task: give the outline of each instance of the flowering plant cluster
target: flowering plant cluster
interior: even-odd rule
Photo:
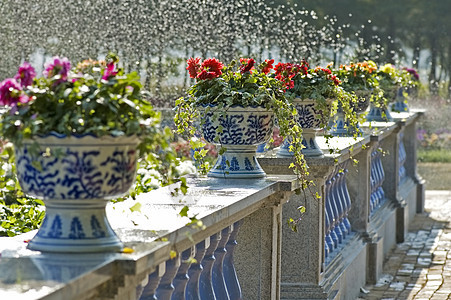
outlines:
[[[403,79],[402,73],[395,66],[391,64],[387,64],[380,66],[375,74],[375,78],[379,89],[382,93],[376,98],[380,101],[377,101],[380,106],[385,107],[391,102],[395,101],[397,94],[399,88],[402,87]]]
[[[139,162],[136,184],[127,197],[135,198],[137,194],[181,180],[180,190],[185,193],[187,186],[180,167],[182,163],[170,145],[173,134],[169,128],[161,129],[159,123],[159,114],[154,111],[143,90],[136,72],[126,74],[118,65],[118,57],[111,53],[105,60],[86,60],[79,63],[74,67],[67,58],[54,57],[50,63],[46,64],[42,76],[38,78],[34,68],[27,62],[22,63],[14,77],[3,80],[0,85],[0,236],[7,235],[11,236],[37,228],[42,221],[44,214],[42,201],[29,197],[21,190],[15,170],[13,146],[20,146],[23,140],[47,135],[52,132],[68,136],[73,135],[79,136],[92,135],[97,137],[108,136],[123,136],[136,135],[141,139],[138,149],[142,157]],[[114,201],[120,201],[126,198],[119,198]],[[39,151],[39,148],[29,149]]]
[[[23,139],[28,139],[38,136],[44,136],[52,132],[67,135],[83,135],[88,134],[100,137],[105,135],[120,136],[138,135],[141,139],[139,149],[142,153],[149,152],[155,143],[155,129],[158,116],[153,110],[151,105],[144,97],[137,73],[125,74],[123,70],[117,67],[118,59],[116,55],[109,55],[106,61],[85,60],[72,68],[71,63],[67,58],[56,57],[49,63],[45,65],[43,76],[38,78],[34,69],[27,61],[19,68],[18,72],[14,78],[7,78],[0,83],[0,105],[4,106],[5,111],[0,117],[0,132],[2,137],[16,144],[20,144]]]
[[[341,82],[336,75],[333,74],[331,68],[321,68],[323,67],[310,68],[307,61],[303,60],[300,64],[284,63],[279,63],[275,68],[275,77],[285,83],[286,87],[286,97],[293,99],[293,98],[310,99],[314,99],[318,102],[326,103],[327,99],[334,98],[337,96],[337,88]]]
[[[405,70],[411,77],[411,78],[414,82],[418,82],[419,80],[419,75],[417,71],[413,68],[409,68],[406,67],[402,69]]]
[[[280,63],[275,66],[275,77],[285,83],[286,89],[285,96],[291,101],[298,99],[306,100],[308,99],[315,100],[317,110],[325,112],[330,112],[333,116],[338,108],[344,113],[350,127],[350,132],[355,132],[359,122],[359,118],[353,108],[356,105],[357,97],[344,89],[343,90],[341,77],[339,77],[332,70],[330,65],[325,68],[319,66],[311,68],[306,60],[302,60],[299,64],[287,63]],[[323,126],[326,126],[330,115],[322,115]]]
[[[238,61],[234,60],[228,65],[223,64],[215,58],[209,58],[202,61],[198,58],[189,58],[187,68],[191,78],[195,79],[195,83],[188,89],[186,97],[179,98],[176,102],[176,112],[175,121],[178,133],[191,142],[192,149],[203,149],[195,152],[194,157],[199,163],[206,154],[205,145],[200,139],[191,137],[198,135],[198,124],[202,125],[205,120],[202,116],[206,113],[213,113],[217,118],[226,113],[228,109],[235,106],[248,107],[263,107],[273,112],[277,121],[281,137],[293,137],[294,167],[296,174],[306,174],[306,165],[301,151],[302,147],[301,130],[295,119],[297,113],[291,103],[285,96],[286,85],[270,73],[273,68],[274,60],[266,60],[258,65],[253,58],[242,58]],[[204,172],[208,171],[209,165],[200,163],[200,170]],[[221,147],[219,154],[225,153],[225,148]]]
[[[373,89],[375,85],[374,74],[377,70],[377,65],[372,61],[365,61],[363,62],[351,63],[347,65],[342,65],[336,70],[334,72],[342,81],[342,86],[345,90],[349,92],[356,91],[369,91]]]
[[[189,102],[194,105],[211,104],[237,105],[246,106],[260,106],[269,103],[275,98],[279,98],[283,93],[283,89],[278,81],[265,75],[272,69],[273,60],[267,60],[257,67],[255,60],[251,58],[242,58],[238,61],[233,61],[229,66],[225,66],[218,60],[214,58],[209,58],[201,62],[199,58],[190,58],[187,63],[190,77],[196,80],[195,84],[191,86],[188,92],[189,96]]]

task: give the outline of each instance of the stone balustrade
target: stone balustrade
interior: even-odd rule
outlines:
[[[300,194],[294,193],[298,183],[289,166],[291,158],[277,158],[275,152],[263,153],[258,160],[269,176],[259,180],[236,179],[188,178],[189,191],[187,195],[172,196],[175,186],[166,187],[138,196],[137,200],[141,205],[140,211],[132,213],[126,204],[108,204],[107,213],[113,228],[132,253],[67,254],[43,253],[26,249],[24,241],[33,236],[34,232],[11,238],[0,238],[0,299],[355,299],[361,288],[368,282],[374,282],[380,277],[384,258],[395,244],[404,240],[408,224],[415,214],[423,210],[424,196],[423,182],[416,172],[416,123],[422,112],[393,113],[394,122],[363,124],[365,134],[358,138],[333,137],[328,141],[318,136],[318,143],[324,151],[324,157],[307,157],[312,186]],[[198,217],[205,227],[187,226],[189,219],[177,214],[184,205],[190,206],[189,213]],[[299,219],[298,232],[293,232],[286,223],[289,218]],[[306,210],[302,217],[297,209],[303,205]],[[337,149],[333,154],[327,148]]]

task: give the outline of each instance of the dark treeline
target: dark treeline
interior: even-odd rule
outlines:
[[[359,31],[363,53],[358,53],[361,58],[371,57],[378,62],[387,62],[396,63],[403,60],[413,68],[427,70],[429,86],[432,92],[436,92],[440,81],[449,81],[451,69],[451,19],[448,15],[451,11],[451,1],[435,0],[426,1],[422,0],[336,0],[332,1],[326,0],[291,0],[290,4],[302,6],[309,10],[314,10],[320,17],[327,16],[337,16],[336,28],[341,28],[346,38],[355,40],[355,32]],[[283,5],[287,1],[274,1],[275,5]]]
[[[157,105],[170,106],[174,98],[182,94],[190,82],[184,67],[185,59],[191,56],[214,56],[226,62],[239,56],[252,56],[259,60],[270,58],[277,60],[291,61],[307,58],[312,65],[333,62],[337,64],[354,60],[372,59],[379,63],[392,62],[396,64],[427,70],[431,89],[435,91],[438,82],[448,80],[450,73],[451,41],[449,31],[450,19],[445,14],[451,11],[451,1],[397,0],[333,0],[281,1],[247,0],[53,0],[40,1],[18,0],[5,0],[0,2],[0,79],[13,75],[22,60],[31,61],[39,71],[46,59],[54,55],[66,56],[73,61],[104,56],[109,50],[119,54],[124,68],[139,71],[146,89],[150,90]]]

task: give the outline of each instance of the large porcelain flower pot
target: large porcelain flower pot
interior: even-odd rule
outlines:
[[[362,130],[358,127],[358,123],[356,127],[357,128],[353,128],[346,119],[345,114],[339,105],[337,113],[334,117],[330,133],[335,136],[353,136],[354,134],[361,135],[363,134]],[[352,105],[353,110],[359,115],[363,114],[368,108],[370,104],[371,91],[359,90],[355,92],[357,99],[357,103]]]
[[[371,103],[370,106],[370,110],[366,117],[367,121],[372,122],[372,121],[379,122],[389,122],[393,121],[393,119],[390,113],[390,110],[385,106],[384,105],[380,106],[376,106],[375,104]]]
[[[273,112],[269,111],[262,107],[246,107],[234,106],[226,110],[224,114],[215,112],[215,107],[206,108],[204,112],[204,121],[202,124],[202,133],[206,141],[226,148],[226,151],[221,155],[218,158],[208,175],[209,177],[230,178],[258,178],[266,175],[256,159],[256,151],[258,146],[268,141],[271,137],[274,124]]]
[[[409,107],[407,103],[407,100],[404,95],[404,92],[403,88],[399,88],[398,91],[396,99],[396,101],[392,104],[391,109],[394,112],[408,112],[410,111]],[[408,88],[405,92],[407,94],[409,94],[409,90]]]
[[[399,89],[398,86],[394,86],[388,89],[384,89],[384,96],[387,100],[388,103],[385,105],[381,105],[377,106],[373,103],[371,103],[369,112],[366,119],[370,122],[372,121],[379,122],[389,122],[393,121],[393,119],[390,113],[390,111],[389,107],[397,98],[397,94]]]
[[[306,156],[315,157],[320,157],[324,155],[323,152],[318,145],[316,141],[316,134],[320,131],[327,125],[330,118],[331,108],[329,105],[326,109],[319,109],[316,100],[306,99],[306,100],[297,98],[293,102],[293,103],[298,113],[297,116],[297,121],[303,130],[302,134],[303,140],[302,142],[305,148],[302,149],[302,153]],[[290,144],[289,140],[285,139],[277,154],[280,157],[292,157],[294,153],[289,150]]]
[[[22,147],[16,147],[16,170],[20,184],[25,193],[43,199],[46,206],[46,215],[41,226],[36,235],[28,244],[28,248],[34,250],[58,252],[92,252],[119,251],[123,249],[123,245],[111,228],[106,216],[105,209],[108,200],[125,194],[132,185],[135,179],[137,160],[136,148],[139,142],[138,137],[106,137],[98,138],[91,136],[76,137],[72,136],[68,137],[52,134],[47,137],[24,141]]]

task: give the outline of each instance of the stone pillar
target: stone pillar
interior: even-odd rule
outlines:
[[[243,299],[280,299],[281,245],[281,229],[282,223],[286,220],[282,220],[282,204],[286,202],[290,193],[279,193],[268,198],[267,205],[248,216],[243,219],[238,233],[236,249],[234,260],[237,273],[243,293],[242,295]]]
[[[407,124],[404,130],[404,140],[406,151],[406,162],[405,164],[407,175],[408,176],[413,179],[413,180],[416,185],[416,212],[420,213],[424,212],[425,188],[425,180],[418,174],[417,169],[417,148],[418,146],[416,134],[417,130],[417,120],[415,120],[409,124]]]
[[[349,171],[347,181],[347,185],[350,195],[353,200],[349,217],[352,229],[357,232],[363,233],[368,231],[368,226],[370,209],[369,205],[370,201],[370,174],[371,154],[374,147],[374,143],[370,144],[364,150],[360,151],[354,158],[358,160],[358,165],[349,164]]]
[[[385,179],[383,184],[383,188],[386,198],[394,204],[396,208],[396,242],[399,243],[403,242],[408,230],[408,209],[406,201],[400,197],[399,190],[399,149],[401,125],[400,125],[389,135],[381,141],[381,147],[384,154],[382,157],[382,162],[385,174]]]
[[[298,195],[292,195],[289,202],[283,206],[283,221],[286,223],[289,218],[299,218],[299,213],[296,209],[300,206],[305,206],[305,212],[302,216],[302,220],[297,224],[298,232],[294,232],[286,225],[282,225],[282,278],[281,297],[284,299],[312,299],[323,298],[327,296],[319,284],[321,280],[321,274],[324,270],[325,253],[324,252],[325,247],[324,242],[325,237],[324,210],[324,187],[326,178],[333,170],[334,166],[314,166],[310,168],[310,174],[315,174],[314,182],[314,186]]]

